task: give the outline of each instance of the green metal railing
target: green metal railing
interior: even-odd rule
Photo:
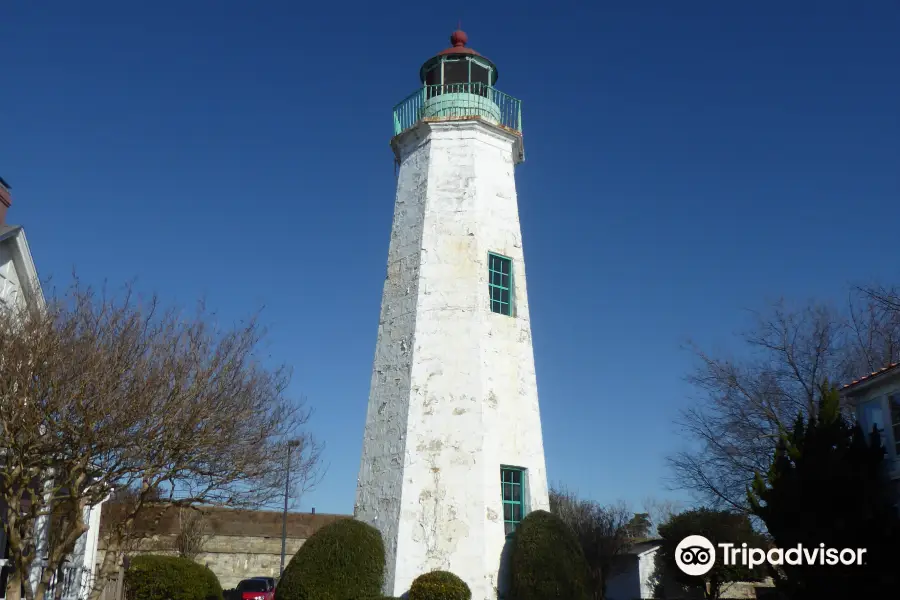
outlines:
[[[413,93],[394,107],[393,112],[394,136],[404,132],[425,118],[448,119],[470,117],[480,117],[518,133],[522,133],[521,101],[485,84],[479,83],[461,83],[457,84],[426,85]]]

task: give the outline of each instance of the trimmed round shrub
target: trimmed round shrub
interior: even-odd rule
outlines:
[[[516,600],[587,600],[592,596],[589,592],[589,567],[581,547],[573,531],[558,517],[546,511],[540,510],[529,513],[518,526],[513,537],[510,561],[510,596]]]
[[[206,566],[195,563],[201,570],[202,575],[201,575],[206,582],[207,590],[206,600],[223,600],[224,596],[223,590],[217,577],[213,571]]]
[[[189,559],[176,556],[154,555],[140,555],[132,558],[125,576],[125,594],[127,600],[223,600],[222,588],[215,574],[208,568]]]
[[[408,596],[408,600],[471,600],[472,595],[469,587],[463,580],[453,573],[445,571],[433,571],[419,576],[413,582],[410,588]]]
[[[305,542],[287,565],[276,589],[276,600],[348,600],[356,598],[379,597],[382,591],[385,557],[383,541],[377,529],[360,521],[348,518],[339,520],[320,528]]]

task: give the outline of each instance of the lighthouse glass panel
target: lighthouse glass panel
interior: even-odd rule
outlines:
[[[425,75],[425,84],[429,86],[437,85],[441,85],[441,63],[437,62],[428,69]]]
[[[447,57],[444,63],[444,88],[447,93],[468,93],[469,71],[468,61],[463,58]]]
[[[441,78],[442,76],[442,62],[436,62],[425,72],[425,82],[426,100],[441,94],[442,84]]]
[[[472,86],[472,93],[487,97],[488,89],[490,83],[490,72],[489,68],[472,59],[471,64],[471,72],[470,79]]]
[[[489,254],[489,294],[491,311],[495,313],[511,316],[512,312],[511,294],[512,286],[511,259],[494,254]]]
[[[505,531],[506,535],[513,533],[518,525],[522,521],[524,514],[524,473],[522,469],[503,467],[501,469],[501,479],[503,510]]]

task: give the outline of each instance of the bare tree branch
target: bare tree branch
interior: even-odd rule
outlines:
[[[550,510],[571,527],[580,543],[587,559],[590,569],[594,600],[604,600],[608,579],[622,566],[618,559],[629,550],[635,541],[628,526],[636,515],[622,503],[604,507],[593,501],[578,498],[576,494],[563,487],[555,487],[550,489]]]
[[[840,382],[877,369],[898,359],[900,347],[900,319],[889,300],[879,304],[879,298],[888,297],[886,291],[869,293],[856,290],[850,294],[846,309],[842,311],[821,303],[811,303],[791,310],[783,301],[776,302],[765,311],[754,313],[755,325],[740,336],[742,353],[736,357],[713,356],[694,346],[689,347],[697,359],[697,367],[687,378],[698,393],[697,402],[681,412],[677,423],[690,446],[670,456],[671,482],[675,488],[689,490],[699,501],[717,508],[726,508],[746,512],[748,488],[756,471],[767,471],[778,439],[790,429],[798,415],[808,416],[816,407],[816,391],[824,381]]]
[[[84,509],[100,504],[115,490],[128,490],[127,501],[116,503],[119,517],[106,533],[109,548],[98,581],[111,573],[134,542],[133,522],[158,510],[160,496],[179,506],[206,504],[257,508],[284,494],[284,460],[287,442],[294,441],[292,478],[305,484],[315,481],[322,448],[307,431],[311,411],[284,395],[290,378],[288,369],[264,367],[255,351],[263,333],[255,318],[235,328],[219,330],[202,304],[192,316],[161,308],[155,297],[142,302],[128,288],[117,298],[98,293],[77,283],[42,309],[0,312],[0,515],[8,526],[10,548],[16,572],[26,574],[39,558],[47,563],[38,585],[25,584],[26,600],[42,600],[54,572],[87,528]],[[38,557],[33,527],[40,517],[49,518],[51,535],[45,555]]]
[[[651,526],[649,533],[649,537],[654,538],[658,536],[658,528],[669,521],[672,517],[684,510],[683,504],[677,501],[648,497],[643,502],[643,510],[649,515]]]
[[[178,555],[193,560],[203,551],[205,545],[209,538],[205,516],[200,507],[180,507],[178,531],[173,544]]]

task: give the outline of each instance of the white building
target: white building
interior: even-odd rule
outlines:
[[[516,526],[528,511],[549,508],[548,495],[514,169],[524,159],[520,102],[496,89],[497,66],[467,46],[467,36],[459,30],[451,36],[452,46],[426,62],[419,72],[422,87],[395,108],[393,147],[399,172],[354,516],[380,529],[387,552],[385,593],[400,597],[418,575],[437,569],[452,571],[469,584],[475,600],[496,599],[506,581],[500,574],[501,554]]]
[[[864,432],[869,433],[875,426],[879,429],[881,440],[886,452],[887,473],[893,484],[896,499],[900,503],[900,363],[896,363],[872,373],[846,385],[840,390],[844,401],[854,408],[858,421]]]
[[[657,573],[657,555],[663,540],[655,539],[636,543],[616,559],[611,575],[607,581],[605,600],[649,600],[655,598],[664,598],[668,600],[702,600],[705,595],[701,588],[686,588],[680,585],[676,577],[671,573]],[[720,592],[720,598],[726,600],[776,598],[773,582],[769,578],[764,582],[733,582],[724,585]]]
[[[23,227],[6,224],[6,213],[11,204],[10,186],[0,177],[0,307],[12,307],[25,305],[42,306],[44,299]],[[87,585],[95,561],[99,529],[100,505],[86,511],[85,518],[90,527],[89,531],[77,541],[75,551],[67,560],[64,570],[64,597],[71,598]],[[5,527],[0,527],[0,600],[5,596],[6,583],[10,569],[9,552]],[[46,520],[38,523],[35,534],[39,540],[47,538]],[[37,564],[30,575],[31,581],[36,582],[40,578],[41,565]]]
[[[658,539],[634,544],[624,555],[620,556],[612,575],[607,579],[606,600],[633,600],[654,598],[655,594],[655,589],[656,554],[662,542]]]

